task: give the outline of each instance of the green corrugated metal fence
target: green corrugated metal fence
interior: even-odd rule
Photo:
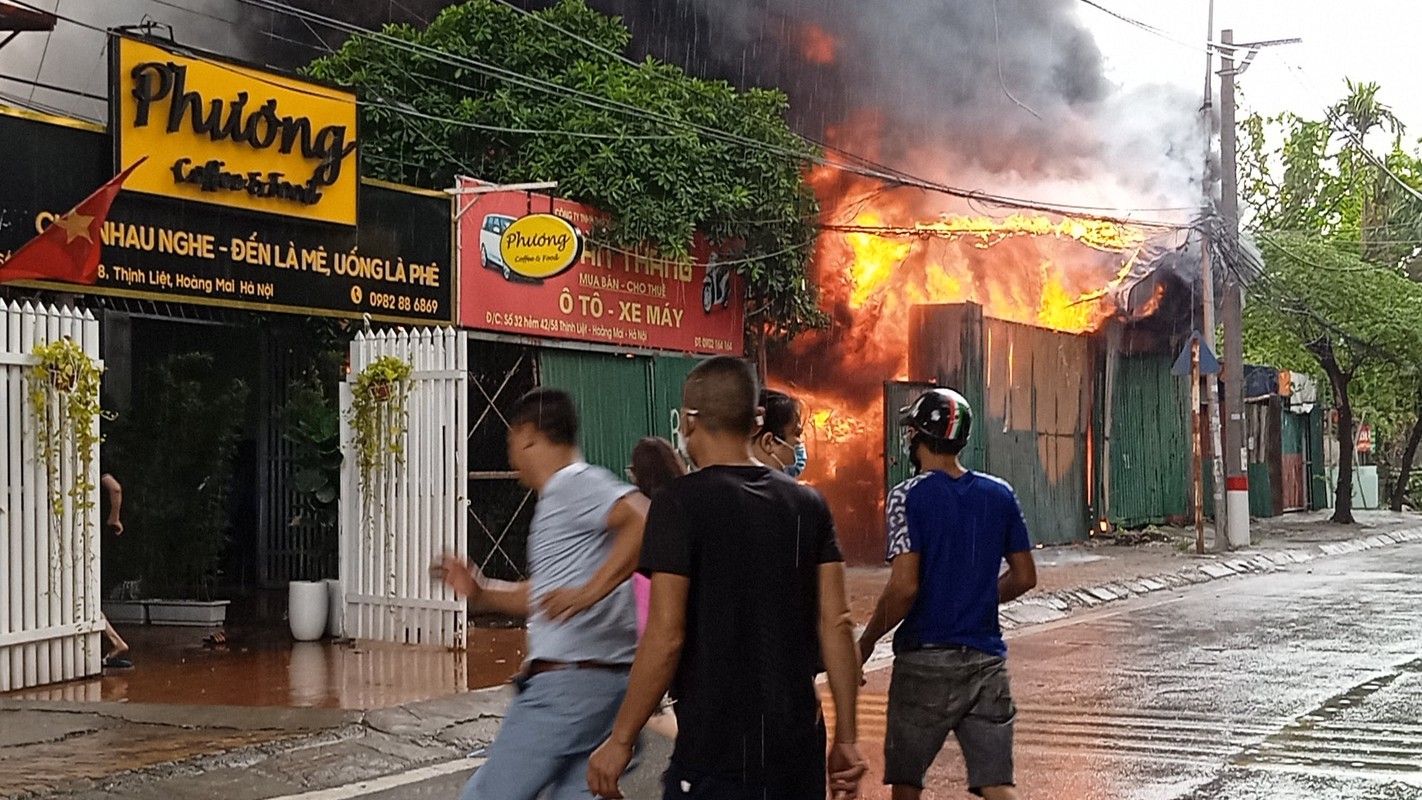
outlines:
[[[1172,360],[1168,354],[1138,356],[1123,356],[1119,360],[1114,383],[1110,440],[1109,520],[1115,525],[1130,527],[1164,523],[1167,518],[1190,514],[1190,460],[1192,451],[1188,428],[1189,398],[1188,379],[1171,375]]]
[[[630,462],[631,451],[638,439],[650,435],[672,438],[672,414],[680,405],[681,386],[686,376],[699,361],[695,358],[667,356],[625,356],[550,348],[540,352],[540,385],[561,388],[572,394],[578,407],[581,425],[580,445],[588,462],[604,466],[621,477]]]
[[[1255,462],[1248,464],[1249,493],[1248,493],[1250,513],[1251,517],[1265,518],[1274,516],[1273,490],[1270,472],[1270,464]]]

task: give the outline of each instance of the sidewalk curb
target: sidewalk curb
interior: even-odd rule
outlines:
[[[1003,631],[1064,619],[1076,610],[1098,607],[1134,597],[1211,582],[1240,575],[1270,573],[1301,563],[1422,540],[1422,527],[1413,527],[1363,538],[1327,543],[1303,549],[1252,551],[1228,554],[1221,559],[1187,565],[1179,570],[1098,585],[1031,595],[1002,606],[1000,610]]]
[[[1198,585],[1236,576],[1275,572],[1299,564],[1411,542],[1422,542],[1422,525],[1360,538],[1321,544],[1305,548],[1231,553],[1217,560],[1210,560],[1189,564],[1178,570],[1090,586],[1029,595],[1000,607],[1001,628],[1006,632],[1065,619],[1079,610],[1097,608],[1135,597]],[[893,661],[891,637],[885,636],[863,667],[866,673],[890,666]],[[856,626],[856,638],[863,629]]]

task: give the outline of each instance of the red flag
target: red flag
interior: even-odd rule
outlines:
[[[23,280],[47,280],[81,284],[96,284],[101,250],[101,232],[112,203],[125,179],[145,160],[146,156],[110,180],[71,210],[57,218],[37,236],[19,248],[0,267],[0,282]]]

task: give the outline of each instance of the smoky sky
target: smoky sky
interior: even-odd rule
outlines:
[[[923,176],[993,190],[1081,181],[1108,172],[1138,204],[1176,203],[1193,192],[1203,147],[1196,144],[1196,103],[1175,89],[1137,90],[1128,97],[1104,80],[1103,56],[1083,22],[1079,0],[587,0],[595,9],[622,17],[633,34],[630,57],[653,55],[701,77],[723,79],[741,87],[779,87],[789,95],[791,123],[798,132]],[[297,68],[343,41],[338,32],[276,12],[259,11],[234,0],[107,0],[95,2],[48,0],[38,3],[105,26],[151,20],[172,24],[179,41],[281,69]],[[40,77],[46,82],[103,93],[103,70],[96,65],[103,35],[61,24],[49,44]],[[435,16],[448,0],[288,0],[294,5],[367,28],[395,21],[422,24]],[[38,68],[43,34],[26,34],[0,53],[0,73],[32,77]],[[61,108],[80,107],[89,116],[103,116],[103,103],[39,91],[36,98]],[[25,96],[31,89],[0,80],[0,91]],[[545,7],[549,0],[513,0],[525,8]]]

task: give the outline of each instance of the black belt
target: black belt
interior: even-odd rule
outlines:
[[[613,664],[604,662],[590,661],[564,662],[538,659],[531,662],[525,674],[529,677],[548,672],[571,669],[578,670],[589,669],[611,671],[630,671],[630,664]]]
[[[939,651],[966,652],[979,652],[977,648],[958,644],[923,644],[904,648],[902,652]]]

